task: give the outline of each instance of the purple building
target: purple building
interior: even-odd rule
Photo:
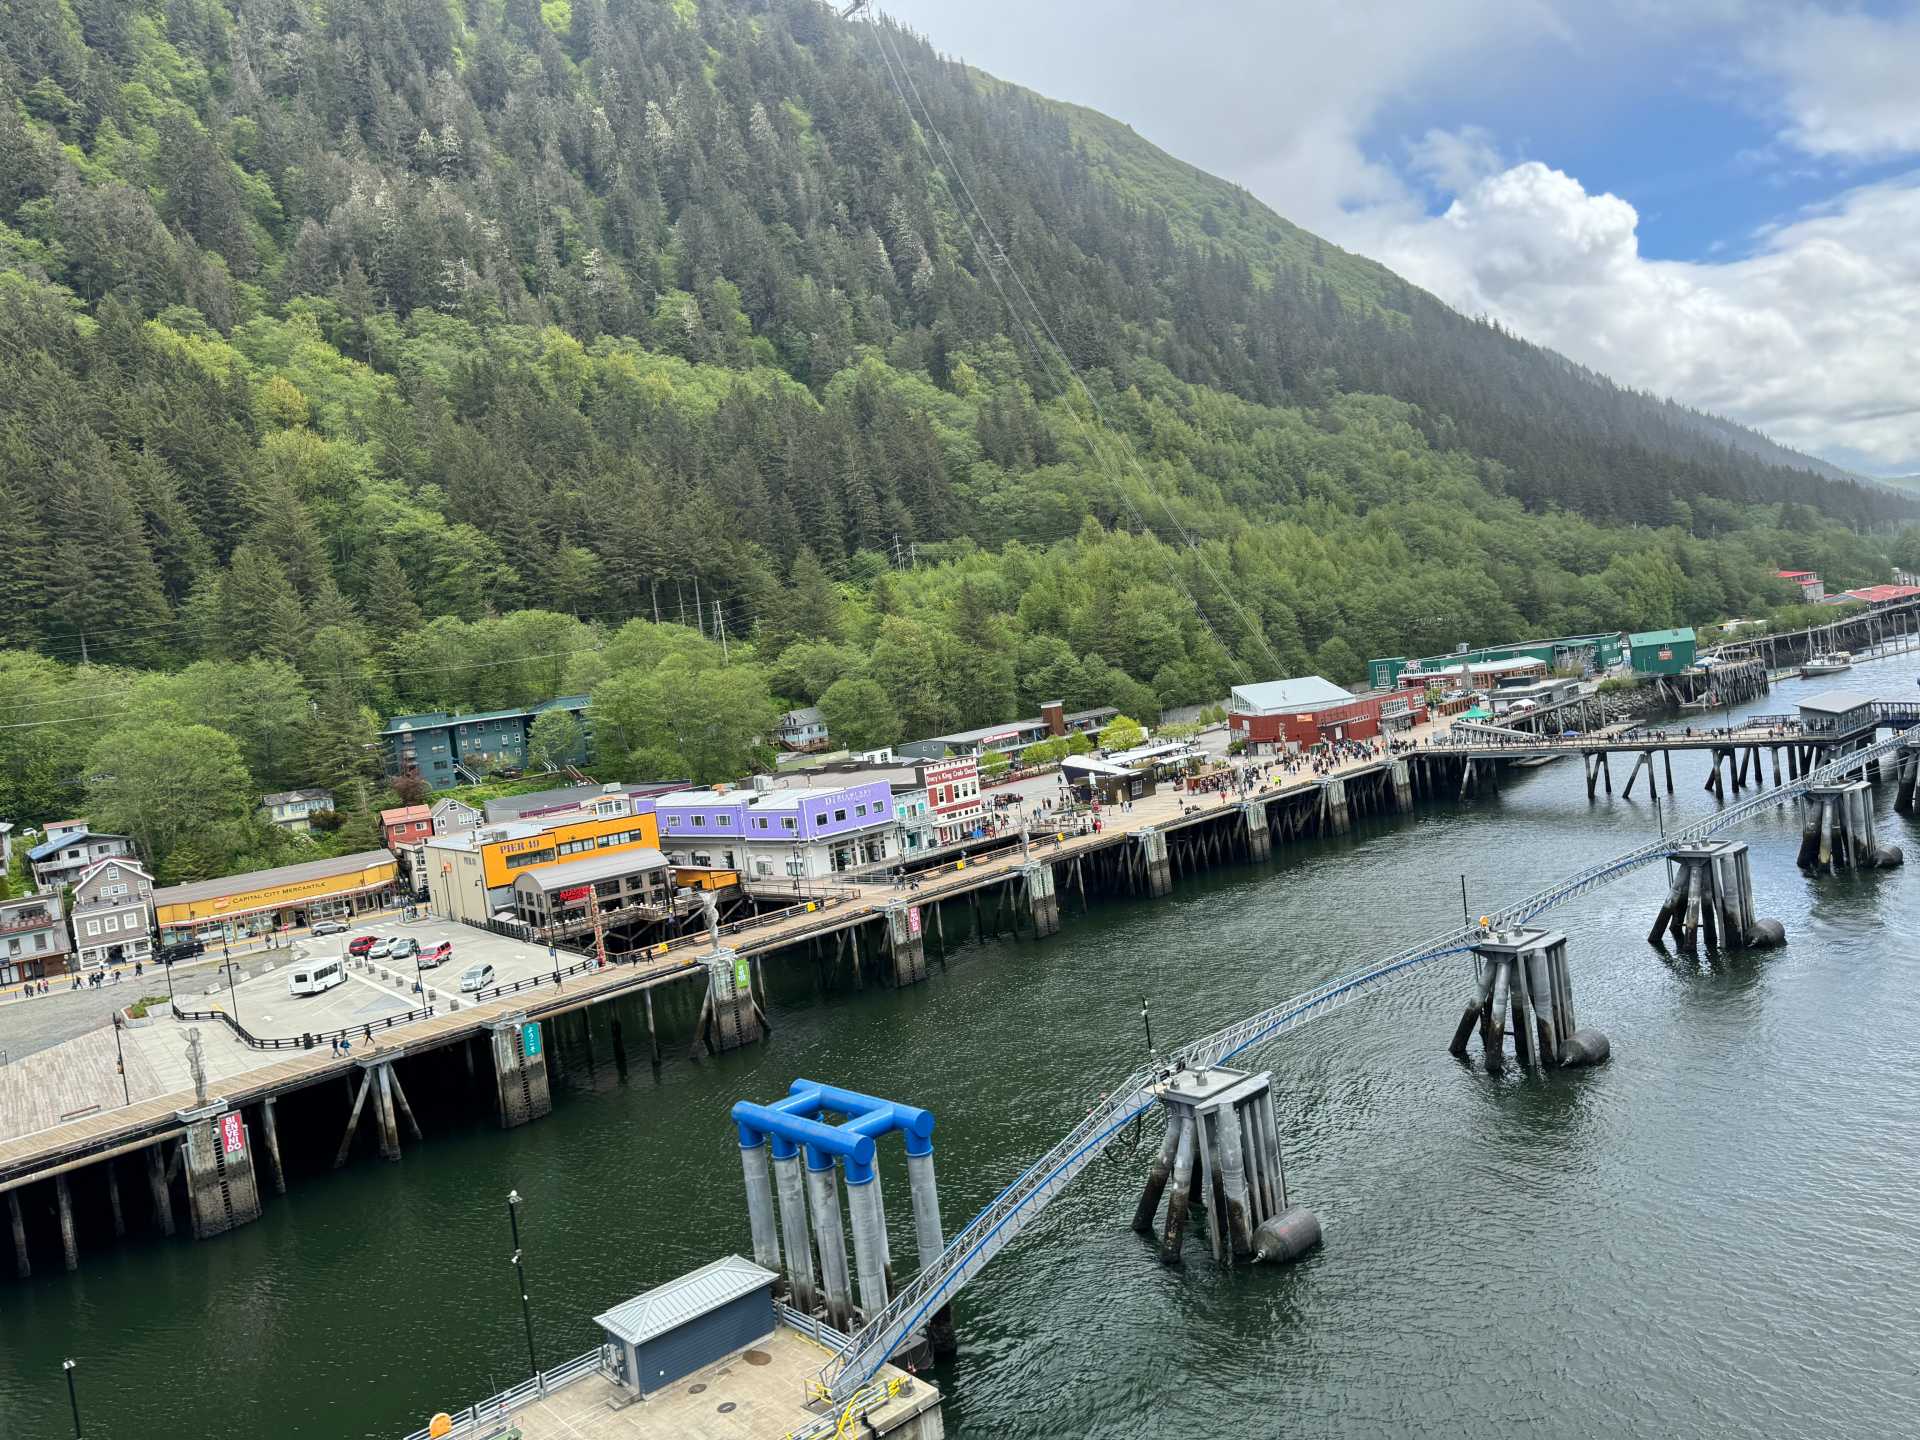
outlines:
[[[674,865],[741,870],[745,864],[740,843],[747,833],[745,814],[752,791],[681,790],[654,798],[652,805],[658,823],[660,848]]]
[[[750,878],[758,881],[819,878],[884,863],[898,856],[899,849],[891,786],[885,779],[841,787],[797,788],[754,794],[744,811],[746,870]]]

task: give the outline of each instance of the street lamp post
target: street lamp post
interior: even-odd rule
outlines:
[[[233,1018],[237,1026],[240,1022],[237,1001],[237,988],[235,984],[233,963],[229,955],[225,962],[226,973],[229,982],[230,1000],[233,1011]]]
[[[76,1440],[83,1440],[81,1422],[77,1402],[77,1394],[74,1373],[77,1364],[72,1358],[65,1358],[62,1363],[66,1378]]]
[[[130,1094],[126,1072],[122,1039],[122,1018],[117,1011],[113,1017],[113,1027],[116,1044],[117,1068],[123,1087],[123,1103],[130,1106]]]
[[[520,1294],[531,1375],[537,1380],[539,1376],[532,1323],[517,1222],[517,1208],[522,1202],[516,1190],[510,1190],[507,1200],[513,1247],[511,1262],[516,1272],[516,1280]]]

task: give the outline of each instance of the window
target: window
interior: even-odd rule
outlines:
[[[90,936],[97,936],[99,933],[99,921],[89,919],[86,923],[86,933]]]
[[[844,822],[847,818],[847,811],[844,809],[836,809],[833,813],[835,822]],[[822,818],[824,822],[824,815]]]
[[[790,816],[788,817],[782,817],[782,825],[785,830],[789,831],[793,831],[797,829],[797,819]]]
[[[704,828],[706,821],[706,816],[703,814],[697,814],[693,816],[693,823],[696,828]]]
[[[856,806],[854,812],[857,817],[862,817],[866,815],[869,807],[863,803]]]

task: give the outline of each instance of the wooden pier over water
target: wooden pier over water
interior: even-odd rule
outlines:
[[[505,990],[467,1001],[445,995],[352,1032],[353,1053],[336,1055],[325,1036],[256,1033],[200,1001],[183,1001],[170,1040],[184,1044],[187,1023],[201,1028],[206,1088],[174,1088],[0,1139],[0,1194],[6,1194],[18,1272],[57,1245],[65,1263],[129,1230],[173,1234],[182,1202],[194,1234],[207,1237],[258,1216],[262,1191],[287,1188],[286,1145],[344,1163],[358,1143],[392,1160],[425,1139],[435,1105],[491,1110],[504,1126],[536,1121],[551,1108],[551,1074],[611,1059],[624,1069],[629,1045],[645,1044],[654,1064],[676,1043],[721,1050],[755,1042],[768,1026],[764,966],[812,965],[828,985],[914,984],[964,939],[1013,934],[1041,939],[1060,928],[1063,902],[1086,909],[1103,894],[1165,895],[1177,877],[1221,864],[1268,859],[1275,845],[1345,833],[1366,817],[1406,812],[1422,801],[1457,803],[1520,763],[1577,753],[1588,766],[1589,795],[1610,782],[1609,756],[1638,755],[1628,786],[1659,757],[1671,790],[1673,753],[1698,753],[1709,762],[1708,789],[1760,784],[1763,751],[1794,777],[1881,727],[1911,723],[1919,706],[1879,703],[1863,733],[1815,735],[1788,717],[1771,717],[1735,730],[1632,730],[1542,737],[1499,726],[1444,723],[1384,752],[1289,771],[1284,762],[1247,761],[1251,785],[1196,793],[1172,789],[1099,813],[1099,829],[1047,830],[908,876],[905,883],[869,882],[799,899],[778,913],[725,925],[717,937],[680,938],[603,966],[563,952]]]

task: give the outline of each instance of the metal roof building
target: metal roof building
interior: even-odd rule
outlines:
[[[1316,675],[1234,686],[1231,693],[1231,708],[1245,714],[1265,715],[1284,714],[1352,702],[1355,697],[1348,691]]]
[[[599,881],[622,878],[641,872],[666,869],[668,862],[658,849],[640,847],[532,869],[516,878],[515,885],[527,885],[544,893]]]
[[[771,1292],[779,1276],[739,1256],[727,1256],[621,1304],[594,1318],[612,1353],[610,1369],[615,1382],[644,1396],[771,1335],[777,1325]]]

